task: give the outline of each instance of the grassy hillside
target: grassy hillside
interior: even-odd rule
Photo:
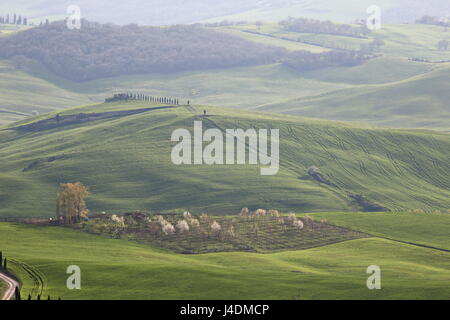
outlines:
[[[449,100],[448,83],[450,67],[440,68],[430,73],[414,77],[410,79],[387,84],[360,86],[324,94],[296,99],[268,105],[260,107],[259,110],[280,112],[312,117],[321,117],[329,119],[365,121],[388,126],[407,127],[425,127],[448,130],[450,129],[450,109],[447,102]]]
[[[125,90],[143,92],[153,95],[180,97],[184,102],[188,99],[196,103],[248,109],[259,108],[281,113],[291,109],[300,115],[360,121],[375,121],[380,124],[392,125],[400,127],[426,126],[432,128],[449,127],[443,114],[448,110],[445,100],[445,74],[435,79],[437,86],[426,95],[426,100],[431,99],[436,106],[433,112],[427,112],[426,117],[434,121],[420,123],[415,112],[401,115],[402,120],[391,124],[391,119],[398,116],[398,110],[390,107],[391,103],[399,104],[408,103],[410,94],[419,98],[425,89],[416,90],[403,90],[400,98],[390,101],[381,114],[376,108],[377,119],[371,119],[364,113],[367,105],[367,114],[374,114],[371,101],[358,97],[366,92],[376,90],[362,84],[386,84],[426,74],[435,69],[440,70],[435,65],[412,62],[402,58],[382,57],[360,66],[349,68],[330,68],[299,74],[279,64],[255,67],[248,67],[200,72],[189,72],[166,75],[161,74],[149,75],[123,76],[78,83],[65,80],[53,75],[36,65],[25,71],[16,70],[9,61],[0,61],[0,71],[2,75],[2,87],[9,88],[0,93],[1,100],[0,110],[23,113],[24,115],[13,115],[0,112],[0,122],[8,123],[30,115],[34,109],[41,113],[71,106],[99,102],[114,92]],[[315,102],[307,98],[317,98],[324,107],[316,109]],[[411,98],[412,102],[417,104],[421,108],[421,100]],[[349,102],[335,97],[340,92]],[[383,92],[380,96],[380,101],[387,99]],[[353,104],[358,104],[356,112]],[[380,86],[380,90],[386,87]]]
[[[448,299],[450,292],[446,282],[450,275],[450,260],[449,253],[378,238],[359,239],[313,249],[266,254],[236,252],[195,255],[181,255],[155,249],[128,241],[110,239],[59,227],[41,227],[0,223],[0,241],[3,252],[10,260],[10,266],[23,282],[22,295],[27,296],[30,292],[35,299],[37,293],[65,299],[287,299]],[[374,263],[382,268],[382,290],[368,290],[366,286],[366,268]],[[81,290],[69,290],[65,288],[67,266],[77,264],[81,269]],[[438,222],[428,218],[417,221],[413,228],[420,232],[424,223],[431,225],[438,232],[442,229]],[[380,217],[377,225],[389,228],[390,221]]]
[[[396,57],[425,59],[433,61],[446,60],[450,60],[450,51],[438,51],[438,42],[442,40],[450,40],[450,36],[444,27],[438,26],[419,24],[383,24],[381,29],[371,32],[367,39],[354,38],[354,37],[315,33],[303,33],[284,30],[279,24],[266,22],[261,25],[252,24],[248,24],[232,26],[223,26],[219,28],[248,39],[260,42],[264,39],[269,43],[275,43],[277,40],[281,47],[283,43],[287,43],[299,46],[303,45],[311,51],[320,51],[333,49],[350,50],[359,50],[361,46],[367,44],[375,39],[383,40],[384,44],[379,51],[385,55]]]
[[[89,94],[83,94],[67,90],[59,85],[52,83],[46,79],[33,76],[26,72],[15,67],[11,61],[0,60],[0,86],[2,90],[0,93],[0,110],[19,113],[19,117],[21,112],[24,116],[30,116],[34,110],[43,113],[70,106],[91,103],[94,99]],[[0,121],[6,122],[11,115],[4,113],[0,113]]]
[[[450,60],[450,51],[439,51],[437,45],[440,40],[450,40],[450,35],[444,27],[438,26],[418,24],[402,24],[400,25],[385,25],[378,31],[375,34],[378,38],[383,40],[386,44],[383,48],[383,52],[390,55],[396,55],[411,58],[427,59],[432,61],[441,60]]]
[[[100,120],[34,132],[8,130],[0,131],[1,181],[7,188],[0,195],[2,202],[0,216],[54,216],[55,193],[59,183],[79,181],[91,187],[93,194],[88,203],[93,211],[121,212],[135,210],[167,211],[188,209],[198,212],[236,213],[244,206],[255,208],[260,207],[307,212],[314,211],[341,211],[362,210],[349,198],[349,194],[362,194],[367,200],[392,210],[410,209],[447,210],[449,206],[449,136],[443,133],[354,127],[346,124],[202,106],[188,108],[181,106],[173,109],[151,111],[119,118]],[[203,108],[211,115],[203,120],[204,128],[280,128],[280,172],[275,176],[260,176],[259,166],[174,166],[170,160],[171,148],[175,144],[170,142],[171,133],[178,128],[193,129],[193,120],[202,120]],[[67,110],[62,115],[139,108],[152,106],[137,102],[128,104],[114,103]],[[331,185],[320,183],[305,174],[309,166],[317,166]],[[63,159],[50,160],[55,156]]]
[[[16,70],[8,61],[0,60],[0,70],[3,76],[0,84],[2,88],[9,88],[0,93],[1,100],[0,109],[16,112],[21,112],[30,115],[34,109],[43,112],[102,101],[113,93],[126,91],[141,92],[157,96],[171,96],[178,97],[184,101],[188,99],[200,104],[211,104],[228,107],[248,108],[289,98],[294,98],[300,95],[313,95],[348,87],[346,84],[330,83],[300,77],[295,73],[278,64],[254,67],[249,67],[169,74],[139,75],[114,77],[79,83],[72,82],[53,75],[38,65],[34,64],[25,71]],[[0,120],[4,123],[12,123],[10,116],[0,112]]]

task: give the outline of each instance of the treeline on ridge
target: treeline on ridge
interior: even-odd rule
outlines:
[[[366,25],[355,26],[347,24],[336,24],[330,21],[323,21],[305,18],[293,18],[291,17],[287,19],[279,22],[279,25],[283,27],[287,31],[303,33],[326,34],[346,36],[360,38],[367,38],[370,32]]]

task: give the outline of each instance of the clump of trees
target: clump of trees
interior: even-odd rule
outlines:
[[[19,55],[36,60],[56,74],[74,81],[82,81],[128,74],[161,73],[218,68],[225,68],[266,64],[276,62],[287,53],[287,49],[252,42],[237,36],[196,25],[180,25],[168,27],[142,27],[135,25],[121,26],[95,23],[83,20],[82,28],[69,30],[64,21],[53,22],[0,39],[1,57],[10,58]]]
[[[71,183],[61,184],[57,196],[57,218],[61,223],[70,224],[78,223],[82,219],[87,218],[89,211],[87,207],[85,202],[85,198],[91,194],[88,188],[81,183],[77,182],[78,183]]]
[[[370,32],[370,30],[364,25],[355,26],[346,24],[336,24],[330,21],[323,21],[305,18],[293,18],[291,17],[287,19],[279,22],[283,29],[287,31],[302,33],[327,34],[346,36],[360,38],[367,38]]]
[[[178,229],[180,233],[188,233],[190,228],[189,229],[189,225],[187,221],[185,220],[182,220],[178,221],[177,225],[177,229]]]
[[[168,235],[172,235],[176,232],[175,228],[171,223],[167,222],[167,223],[163,225],[162,230],[164,234]]]

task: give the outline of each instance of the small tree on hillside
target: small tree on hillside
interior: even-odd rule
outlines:
[[[446,40],[443,40],[439,41],[437,46],[439,51],[448,51],[449,49],[450,42]]]
[[[59,190],[57,198],[57,216],[59,221],[63,221],[65,223],[71,224],[79,222],[81,218],[85,218],[89,212],[84,199],[90,195],[89,189],[82,184],[78,182],[76,183],[71,183],[61,184]]]
[[[256,21],[255,23],[256,27],[257,25],[258,31],[260,31],[262,25],[263,25],[262,21]]]

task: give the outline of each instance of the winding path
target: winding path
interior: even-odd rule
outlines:
[[[10,300],[14,297],[16,285],[18,287],[19,285],[17,281],[13,279],[2,273],[0,273],[0,279],[6,282],[7,286],[8,286],[6,291],[1,299],[2,300]]]

